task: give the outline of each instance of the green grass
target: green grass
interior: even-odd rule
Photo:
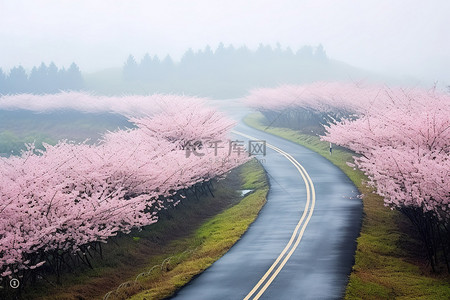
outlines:
[[[146,283],[144,279],[141,283],[143,285],[147,284],[148,288],[144,291],[132,297],[131,299],[158,299],[167,297],[171,295],[179,288],[186,284],[196,275],[200,273],[207,268],[224,254],[237,242],[248,227],[256,218],[260,210],[266,202],[266,195],[268,191],[268,183],[263,169],[254,161],[247,165],[241,174],[243,181],[240,189],[253,189],[254,191],[243,199],[236,205],[211,219],[198,228],[190,239],[202,242],[198,244],[196,251],[188,258],[167,272],[156,281],[151,281]]]
[[[108,299],[162,299],[170,295],[208,267],[225,253],[241,236],[255,219],[265,203],[268,190],[268,183],[264,170],[260,164],[253,160],[231,172],[226,178],[215,184],[214,195],[203,195],[199,200],[189,199],[173,209],[165,211],[159,222],[146,227],[141,231],[137,231],[111,239],[103,248],[104,258],[95,257],[92,262],[95,269],[81,268],[74,273],[66,274],[62,277],[62,285],[54,286],[40,282],[38,287],[26,289],[25,299],[102,299],[107,292],[117,289],[120,284],[130,281],[134,284],[119,289],[118,293],[112,294]],[[243,198],[237,193],[241,189],[253,189],[252,193]],[[149,271],[154,265],[158,266],[149,274],[142,276],[134,283],[134,281],[138,274]],[[47,278],[52,281],[54,277]]]
[[[100,138],[102,134],[108,131],[113,131],[119,128],[132,127],[125,117],[119,115],[103,113],[86,113],[74,111],[57,111],[45,113],[36,113],[31,111],[21,110],[0,110],[0,156],[12,154],[17,155],[22,150],[26,150],[25,143],[35,143],[36,148],[43,149],[42,143],[56,144],[58,140],[63,140],[65,139],[80,142],[84,141],[89,138],[93,142]]]
[[[45,134],[35,131],[28,132],[28,135],[20,135],[13,132],[9,130],[2,130],[0,133],[0,156],[3,154],[12,154],[16,155],[20,154],[20,151],[26,149],[25,144],[35,143],[38,149],[43,149],[41,144],[45,143],[52,144],[56,144],[56,140]]]
[[[344,148],[334,146],[332,155],[329,154],[329,143],[321,141],[319,137],[303,134],[287,128],[277,128],[265,126],[265,117],[259,113],[248,116],[245,121],[248,125],[297,143],[319,153],[341,169],[353,182],[363,195],[364,217],[356,252],[355,261],[344,299],[450,299],[450,276],[446,274],[432,274],[426,264],[425,258],[420,255],[420,244],[414,236],[414,231],[406,218],[398,212],[384,207],[382,197],[374,193],[372,189],[363,183],[368,180],[360,170],[349,167],[345,162],[352,162],[354,153]]]

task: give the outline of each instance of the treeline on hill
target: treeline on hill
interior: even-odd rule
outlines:
[[[40,94],[49,94],[56,93],[62,90],[82,90],[84,83],[79,67],[73,62],[68,69],[63,68],[59,68],[52,62],[47,66],[44,62],[38,67],[33,67],[29,75],[22,65],[13,67],[9,72],[5,73],[0,68],[0,94],[6,95],[7,94],[27,93]]]
[[[319,77],[324,78],[321,69],[328,67],[331,62],[328,58],[322,45],[315,47],[305,46],[295,52],[290,48],[282,49],[279,44],[274,48],[269,45],[260,45],[258,49],[254,51],[244,46],[236,48],[231,45],[226,47],[221,42],[217,49],[213,51],[210,46],[206,46],[203,50],[195,51],[190,48],[184,54],[179,62],[174,62],[168,54],[162,61],[158,56],[152,56],[147,53],[138,62],[133,55],[129,56],[123,67],[123,79],[129,82],[137,81],[146,82],[162,82],[171,81],[175,83],[180,80],[221,83],[225,84],[245,82],[254,85],[264,85],[282,82],[296,82],[303,79],[315,80],[315,74],[320,73]]]

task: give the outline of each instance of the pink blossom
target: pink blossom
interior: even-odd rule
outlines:
[[[18,157],[0,158],[0,269],[2,278],[20,270],[39,268],[45,261],[34,261],[33,266],[27,257],[36,252],[62,251],[77,252],[82,246],[92,242],[103,242],[120,232],[128,233],[133,228],[139,228],[157,222],[157,213],[168,204],[161,200],[166,198],[169,204],[179,191],[221,176],[249,158],[244,156],[234,159],[223,160],[219,163],[210,163],[215,153],[206,149],[203,156],[192,155],[187,157],[184,147],[187,141],[200,141],[204,143],[208,140],[226,139],[229,131],[234,123],[213,109],[205,108],[201,100],[187,97],[158,96],[158,111],[147,117],[131,118],[138,128],[107,133],[99,143],[94,145],[72,143],[63,140],[54,145],[44,144],[45,151],[36,150],[32,144]],[[76,93],[66,94],[69,98],[78,97],[80,101],[91,101],[91,96]],[[42,96],[52,103],[54,95]],[[130,97],[125,97],[124,101],[130,101]]]

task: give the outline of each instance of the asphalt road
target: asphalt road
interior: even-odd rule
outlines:
[[[240,122],[235,129],[240,132],[255,137],[279,148],[292,156],[304,169],[311,179],[312,185],[302,177],[301,169],[286,156],[268,147],[265,156],[258,156],[267,172],[270,184],[270,190],[267,203],[256,220],[238,242],[221,258],[176,294],[173,299],[211,300],[234,299],[335,299],[342,298],[353,263],[356,246],[355,241],[359,234],[362,215],[362,203],[357,197],[357,189],[345,174],[323,157],[301,146],[283,139],[249,127]],[[296,248],[293,243],[284,255],[280,256],[292,237],[296,227],[301,219],[304,232]],[[279,257],[280,261],[262,284],[254,293],[249,294],[272,265]],[[236,138],[247,143],[248,139],[236,134]],[[315,189],[315,202],[312,206],[312,195]],[[312,214],[309,220],[301,217],[308,214]],[[286,259],[287,252],[292,252],[291,256]],[[267,284],[267,279],[272,277],[272,281]],[[279,267],[284,259],[286,264]],[[294,238],[298,239],[299,230]],[[278,269],[276,276],[271,276]],[[263,286],[267,287],[261,291]]]

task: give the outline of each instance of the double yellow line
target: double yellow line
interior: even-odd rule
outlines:
[[[254,287],[243,300],[253,299],[255,300],[260,298],[265,291],[270,285],[282,269],[298,246],[304,234],[304,232],[313,214],[316,199],[314,185],[309,175],[302,165],[288,153],[275,146],[266,143],[266,146],[276,151],[286,157],[297,169],[305,183],[307,194],[307,199],[304,211],[299,221],[296,226],[288,243],[272,265]],[[259,140],[256,138],[237,131],[231,131],[234,133],[253,140]]]

